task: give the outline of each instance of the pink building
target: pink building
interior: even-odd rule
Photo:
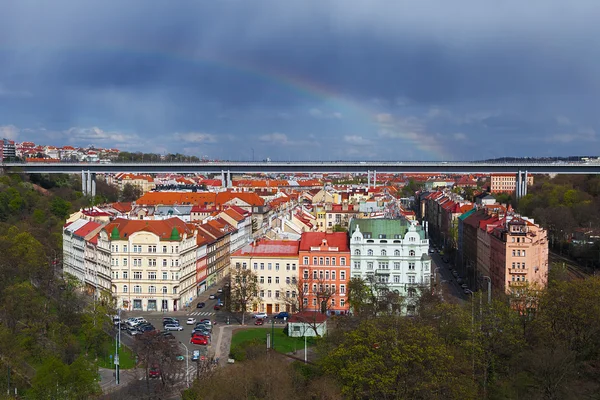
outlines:
[[[528,285],[541,288],[547,286],[548,270],[548,253],[547,232],[530,220],[519,217],[514,217],[510,219],[505,219],[502,224],[491,231],[490,244],[490,274],[493,290],[503,290],[506,294],[515,293],[519,286]]]

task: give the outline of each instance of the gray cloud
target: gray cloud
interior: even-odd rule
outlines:
[[[581,0],[567,4],[559,0],[504,1],[458,0],[454,1],[350,0],[284,2],[273,0],[211,2],[207,1],[149,2],[143,0],[90,2],[59,0],[48,3],[25,0],[4,4],[0,24],[0,126],[13,126],[19,140],[53,140],[64,143],[133,146],[149,143],[170,152],[198,148],[217,158],[248,157],[248,144],[255,140],[268,154],[291,158],[323,157],[364,158],[489,157],[503,155],[534,155],[588,153],[600,126],[595,108],[600,98],[600,49],[595,42],[600,35],[600,8],[594,0]],[[368,150],[355,146],[362,140],[372,144]],[[228,132],[226,141],[216,132]],[[308,141],[306,131],[316,138]]]

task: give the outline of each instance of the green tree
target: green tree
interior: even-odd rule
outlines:
[[[125,202],[131,202],[136,200],[143,195],[142,189],[129,183],[126,183],[123,187],[121,194],[121,200]]]
[[[243,269],[239,267],[231,268],[229,293],[230,295],[230,305],[231,311],[237,312],[241,312],[242,325],[245,325],[245,316],[249,304],[250,306],[257,297],[259,288],[258,279],[257,275],[249,268]]]
[[[71,203],[59,197],[53,197],[50,203],[50,211],[59,218],[64,219],[69,215],[71,208]]]

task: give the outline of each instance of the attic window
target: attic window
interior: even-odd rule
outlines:
[[[379,239],[385,239],[386,238],[386,234],[380,234],[379,237]]]

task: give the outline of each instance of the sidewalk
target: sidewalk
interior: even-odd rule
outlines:
[[[110,369],[98,367],[100,379],[99,383],[103,393],[107,394],[126,386],[137,379],[144,373],[137,369],[121,370],[119,374],[120,380],[119,385],[116,384],[115,375],[115,369]]]

